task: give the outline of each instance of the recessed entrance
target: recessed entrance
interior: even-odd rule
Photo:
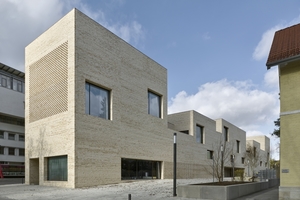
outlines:
[[[29,159],[30,166],[29,169],[29,184],[32,184],[39,185],[39,159],[37,158],[33,158],[35,159]]]
[[[122,180],[137,179],[160,179],[161,177],[161,162],[159,161],[154,161],[142,160],[132,159],[122,158],[121,161],[121,176]]]

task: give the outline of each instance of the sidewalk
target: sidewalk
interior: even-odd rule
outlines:
[[[264,191],[259,192],[249,195],[235,199],[236,200],[278,200],[279,198],[279,190],[278,186],[271,188],[267,190],[262,190]]]

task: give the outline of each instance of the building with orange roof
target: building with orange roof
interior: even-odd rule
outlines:
[[[280,199],[299,199],[300,195],[300,160],[296,155],[300,155],[300,136],[299,132],[300,128],[300,53],[300,24],[299,24],[277,31],[275,34],[266,65],[268,69],[274,66],[278,66],[280,91],[280,133],[281,131],[280,137],[281,141],[280,148],[280,163],[281,167],[280,178],[280,186],[279,193]]]

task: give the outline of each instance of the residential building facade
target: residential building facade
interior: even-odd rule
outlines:
[[[232,164],[239,168],[245,168],[241,158],[246,147],[246,132],[223,119],[213,120],[194,111],[189,111],[167,115],[167,70],[163,67],[76,9],[74,9],[26,47],[25,67],[26,71],[25,115],[26,133],[26,183],[75,188],[93,186],[103,184],[118,183],[123,180],[142,179],[161,179],[173,177],[173,134],[177,132],[177,178],[189,178],[212,177],[210,169],[215,148],[223,144],[227,140],[228,147],[232,146],[231,151],[227,155],[235,155],[232,163],[228,157],[224,164],[224,176],[231,176]]]
[[[300,40],[299,36],[300,32],[300,24],[298,24],[293,26],[277,31],[274,36],[268,59],[266,64],[268,69],[274,66],[278,66],[280,95],[280,169],[280,180],[279,195],[280,199],[299,199],[300,193],[300,180],[299,176],[300,172],[300,159],[298,159],[296,155],[300,154],[299,136],[300,122],[300,54],[299,50],[300,46]]]
[[[24,113],[25,109],[24,98],[25,100],[24,87],[25,89],[24,80],[25,74],[22,72],[8,66],[0,62],[0,130],[0,164],[3,171],[3,177],[18,176],[24,176],[24,170],[25,155],[24,150],[25,130]],[[16,174],[17,171],[10,172],[8,172],[12,170],[4,170],[9,167],[19,167],[23,169],[17,170],[21,173]]]

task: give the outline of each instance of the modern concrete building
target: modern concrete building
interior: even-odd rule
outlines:
[[[246,155],[248,147],[256,149],[255,150],[255,155],[250,156],[250,160],[251,161],[246,160],[249,159],[246,157],[245,163],[248,165],[249,161],[251,166],[251,162],[254,168],[252,170],[250,166],[248,173],[248,169],[244,171],[247,172],[249,176],[258,174],[260,170],[264,170],[270,168],[270,139],[264,135],[260,136],[255,136],[247,137],[246,142]]]
[[[32,184],[51,185],[74,188],[121,182],[130,179],[157,179],[173,177],[173,133],[177,132],[177,178],[213,177],[209,172],[212,165],[212,154],[223,144],[227,144],[227,154],[235,158],[234,164],[236,168],[244,169],[244,165],[242,156],[246,147],[246,133],[232,124],[222,119],[213,120],[194,111],[188,111],[167,116],[167,70],[163,67],[79,11],[74,9],[26,47],[26,94],[25,118],[26,130],[26,184]],[[224,162],[224,176],[230,176],[232,167],[229,156]]]
[[[25,98],[24,89],[25,88],[24,81],[25,74],[2,63],[0,63],[0,163],[3,167],[14,166],[24,166],[25,159],[24,154],[24,142],[25,136],[24,134],[25,130],[24,126],[25,122],[24,117],[24,111],[25,107],[24,98]],[[22,173],[15,174],[15,171],[8,170],[2,173],[5,177],[12,176],[18,176],[23,175],[24,177],[24,172]]]
[[[300,136],[299,132],[300,128],[300,50],[299,52],[300,46],[300,24],[298,24],[293,26],[277,31],[274,36],[268,59],[266,64],[268,69],[274,66],[278,66],[280,93],[280,166],[281,168],[279,193],[280,199],[299,199],[300,195],[300,160],[297,156],[300,152]]]

